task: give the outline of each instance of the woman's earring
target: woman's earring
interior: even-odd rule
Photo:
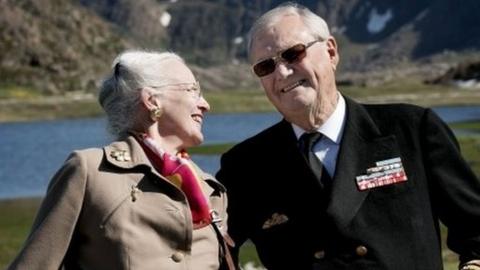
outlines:
[[[156,107],[150,110],[150,116],[153,121],[157,121],[157,119],[161,117],[162,113],[162,111],[160,107]]]

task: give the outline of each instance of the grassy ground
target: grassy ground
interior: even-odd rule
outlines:
[[[477,137],[460,137],[459,140],[461,146],[461,150],[463,155],[470,165],[473,170],[477,176],[480,176],[480,136],[475,136]]]
[[[234,145],[234,143],[227,143],[223,144],[217,144],[209,145],[207,144],[191,148],[188,150],[189,154],[211,155],[218,155],[224,153]]]
[[[36,91],[22,88],[10,87],[0,87],[0,122],[11,121],[27,121],[45,119],[65,118],[88,117],[102,115],[103,113],[93,94],[71,93],[67,96],[57,97],[41,97]],[[466,90],[450,87],[431,85],[426,85],[415,80],[397,82],[392,82],[382,85],[369,87],[351,86],[339,86],[341,92],[362,102],[372,103],[391,102],[404,102],[427,106],[446,105],[480,104],[480,91]],[[206,92],[205,96],[212,108],[212,113],[235,112],[260,112],[273,111],[274,107],[270,104],[263,91],[257,89],[247,90],[212,92]]]
[[[4,269],[13,258],[26,238],[28,232],[31,226],[40,201],[39,199],[16,199],[14,200],[6,200],[0,201],[0,269]]]
[[[478,121],[469,121],[465,122],[462,122],[450,124],[451,128],[457,129],[468,130],[478,132],[480,132],[480,122]]]

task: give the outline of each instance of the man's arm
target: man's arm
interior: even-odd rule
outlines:
[[[460,151],[459,145],[452,132],[444,122],[434,113],[428,109],[423,117],[422,128],[425,150],[424,154],[426,170],[428,174],[428,179],[435,212],[448,229],[447,246],[460,255],[460,265],[467,267],[473,267],[480,258],[480,181],[463,158]],[[469,266],[468,262],[472,262]]]
[[[246,209],[248,208],[246,200],[248,202],[247,194],[243,193],[242,182],[242,169],[244,166],[237,162],[234,157],[227,153],[221,157],[221,167],[219,171],[216,175],[216,178],[227,188],[228,202],[228,206],[227,210],[228,216],[228,233],[236,245],[231,250],[233,260],[238,268],[239,262],[239,249],[248,238],[248,219],[247,221],[248,216],[245,216]]]

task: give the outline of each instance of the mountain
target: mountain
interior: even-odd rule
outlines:
[[[114,25],[118,26],[122,31],[124,36],[128,36],[136,41],[136,45],[140,45],[144,47],[151,47],[160,46],[164,47],[164,43],[168,41],[168,34],[165,27],[162,24],[162,15],[164,15],[167,1],[163,1],[147,0],[101,0],[97,1],[87,0],[77,0],[78,3],[93,11],[107,21]]]
[[[76,90],[94,89],[100,74],[106,71],[116,53],[130,46],[128,39],[119,34],[120,30],[114,25],[109,23],[92,11],[71,0],[0,0],[0,86],[16,85],[32,87],[49,94],[56,94]]]
[[[371,69],[378,65],[385,66],[405,59],[416,61],[449,51],[459,51],[478,50],[480,46],[480,6],[479,0],[462,0],[461,4],[456,0],[419,0],[415,1],[403,0],[301,0],[297,2],[311,9],[324,18],[330,26],[333,33],[341,43],[343,54],[344,68],[349,71]],[[240,1],[216,0],[180,1],[164,1],[165,10],[171,15],[171,21],[167,29],[170,37],[168,47],[187,55],[196,62],[205,65],[245,58],[245,36],[253,22],[261,13],[285,1],[258,1],[246,0]]]
[[[480,19],[477,15],[480,11],[480,1],[474,0],[464,0],[460,2],[453,0],[423,0],[411,1],[379,0],[370,0],[368,1],[357,1],[356,5],[344,17],[345,21],[337,20],[332,24],[338,29],[344,30],[339,33],[354,43],[368,45],[366,53],[360,53],[354,57],[362,57],[360,62],[365,64],[372,63],[387,64],[404,59],[413,60],[418,60],[451,51],[458,52],[480,49]],[[372,65],[365,65],[368,70]]]
[[[246,64],[246,35],[254,20],[264,12],[286,1],[272,0],[55,0],[0,0],[0,85],[17,84],[29,84],[51,93],[80,89],[92,89],[101,74],[105,74],[114,55],[125,48],[153,48],[178,52],[187,60],[209,90],[258,87]],[[437,76],[462,61],[480,55],[480,1],[476,0],[360,0],[299,0],[298,3],[308,7],[326,20],[339,44],[341,61],[339,78],[354,81],[361,77],[368,80],[373,77],[383,80],[393,76]],[[386,76],[385,71],[395,75]]]

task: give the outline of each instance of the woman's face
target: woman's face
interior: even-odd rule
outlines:
[[[158,119],[158,129],[160,136],[169,141],[180,141],[181,148],[186,148],[197,145],[203,142],[203,135],[201,131],[204,115],[210,108],[208,103],[201,94],[199,85],[191,71],[185,64],[177,60],[171,60],[168,65],[169,69],[164,75],[172,79],[172,83],[167,85],[159,90],[162,94],[159,98],[163,112],[162,116]]]

